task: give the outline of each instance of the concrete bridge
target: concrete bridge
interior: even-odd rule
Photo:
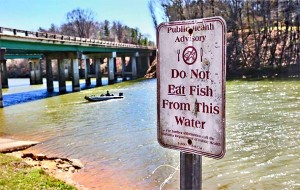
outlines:
[[[46,62],[46,72],[47,90],[50,92],[54,90],[53,81],[52,60],[56,60],[58,72],[59,93],[66,93],[66,78],[65,69],[69,67],[72,81],[72,91],[80,91],[79,74],[79,66],[83,62],[85,69],[85,80],[87,86],[91,84],[91,77],[96,77],[96,86],[102,86],[102,74],[100,65],[103,63],[104,58],[107,58],[108,70],[108,78],[109,84],[114,83],[119,74],[124,79],[129,76],[134,79],[145,75],[146,71],[150,64],[150,58],[155,53],[155,49],[151,47],[105,41],[68,36],[56,34],[29,31],[0,27],[0,107],[3,107],[3,103],[2,88],[8,88],[8,76],[6,63],[7,59],[28,59],[30,66],[30,84],[43,84],[42,67],[42,61]],[[116,70],[116,57],[122,58],[122,72],[117,74]],[[126,68],[125,61],[126,56],[130,58],[130,68]],[[94,72],[92,75],[90,66],[92,62]]]

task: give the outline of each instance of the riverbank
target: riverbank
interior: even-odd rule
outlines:
[[[1,188],[8,189],[13,189],[17,187],[23,189],[43,188],[50,189],[76,189],[83,190],[87,189],[73,180],[73,176],[83,167],[82,163],[78,160],[74,159],[69,160],[64,158],[49,158],[45,155],[41,154],[34,154],[27,151],[26,152],[26,148],[33,146],[39,142],[27,141],[21,141],[10,139],[0,138],[1,145],[0,150],[0,180]]]
[[[69,181],[67,182],[57,179],[57,177],[54,177],[47,172],[41,167],[37,167],[30,165],[24,160],[17,158],[11,154],[4,154],[0,153],[0,188],[3,189],[43,189],[60,189],[69,190],[78,189],[75,184],[70,183]]]

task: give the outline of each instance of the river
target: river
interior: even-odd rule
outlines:
[[[45,85],[29,86],[25,79],[10,79],[10,89],[4,89],[3,94],[10,101],[4,109],[0,109],[0,135],[24,139],[41,141],[42,143],[29,149],[51,156],[55,156],[80,159],[86,166],[74,177],[77,181],[92,189],[135,189],[150,190],[163,189],[179,189],[179,152],[160,147],[156,139],[156,79],[144,80],[137,82],[129,82],[85,90],[75,93],[69,93],[58,96],[56,92],[49,95],[45,91]],[[230,190],[251,189],[300,189],[300,81],[292,80],[266,80],[262,81],[229,81],[226,85],[226,155],[221,161],[203,157],[203,189],[226,189]],[[105,102],[88,103],[82,98],[86,95],[105,93],[108,88],[111,93],[124,92],[125,99]],[[15,104],[13,96],[16,93],[28,100],[24,103]],[[30,97],[35,99],[33,94],[40,95],[35,101],[31,101]]]

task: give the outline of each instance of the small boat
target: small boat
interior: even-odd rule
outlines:
[[[124,98],[123,93],[119,93],[119,95],[117,96],[115,96],[112,94],[103,95],[103,94],[99,96],[92,95],[90,96],[85,96],[84,98],[89,101],[91,102],[104,101],[115,99],[120,99]]]

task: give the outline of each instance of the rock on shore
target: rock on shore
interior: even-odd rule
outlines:
[[[24,141],[12,139],[6,138],[0,138],[0,153],[12,152],[14,151],[23,150],[39,143],[40,142],[32,141]]]
[[[85,166],[77,159],[72,159],[52,157],[47,157],[47,155],[41,154],[34,154],[25,150],[24,152],[20,151],[30,147],[39,143],[35,141],[24,141],[12,139],[4,138],[0,138],[0,153],[4,153],[15,157],[20,158],[29,165],[33,167],[43,168],[48,174],[69,184],[72,185],[81,190],[85,190],[86,188],[76,182],[72,179],[74,174]]]
[[[155,59],[152,63],[150,67],[148,69],[145,76],[143,77],[148,78],[156,78],[156,71],[157,59]]]

